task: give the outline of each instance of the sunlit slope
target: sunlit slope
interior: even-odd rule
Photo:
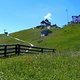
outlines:
[[[59,50],[80,50],[80,24],[72,24],[67,26],[66,26],[60,30],[55,31],[55,34],[53,31],[53,34],[49,37],[48,37],[41,43],[40,44],[41,46],[45,46],[49,47],[47,46],[58,49]]]
[[[26,42],[22,42],[26,44],[27,43],[31,43],[35,45],[36,46],[40,46],[39,42],[40,43],[42,43],[44,40],[45,39],[52,37],[51,35],[52,35],[57,31],[59,30],[54,28],[51,29],[52,33],[47,36],[41,37],[41,31],[45,29],[36,28],[32,29],[33,28],[26,30],[24,30],[10,34],[10,35],[14,37],[22,40]]]
[[[18,32],[17,32],[13,34],[12,35],[21,39],[27,42],[30,42],[34,44],[35,45],[43,47],[48,47],[55,48],[60,51],[65,50],[79,50],[80,48],[80,24],[71,24],[67,26],[65,26],[61,29],[51,29],[52,33],[52,34],[49,35],[42,38],[40,37],[40,33],[41,29],[35,29],[37,28],[33,29],[25,30]],[[43,40],[41,42],[37,42],[40,40]]]
[[[46,36],[42,38],[41,37],[40,35],[41,29],[36,28],[32,29],[33,28],[26,30],[24,30],[10,34],[10,36],[15,37],[13,38],[18,38],[24,41],[26,42],[21,42],[11,38],[8,36],[4,35],[0,37],[0,44],[3,43],[3,44],[6,43],[22,43],[26,44],[31,43],[35,45],[36,46],[46,47],[55,48],[59,51],[63,51],[67,50],[65,51],[73,50],[71,51],[76,50],[80,50],[80,24],[71,24],[66,26],[65,26],[61,29],[56,29],[52,28],[51,30],[53,32],[47,36]]]
[[[9,34],[9,36],[5,35],[5,34],[0,34],[0,44],[15,44],[15,43],[21,43],[21,44],[29,44],[29,43],[32,43],[38,41],[38,39],[40,39],[40,30],[39,29],[28,29],[28,30],[17,31],[19,32],[11,33],[11,34]],[[20,39],[20,40],[17,39]],[[15,39],[16,38],[16,39]],[[20,40],[21,40],[21,41]]]
[[[0,34],[0,44],[14,44],[19,42],[17,41],[14,39],[13,39],[8,36],[4,34]]]
[[[32,43],[37,42],[40,38],[40,29],[35,29],[37,28],[33,29],[31,27],[31,29],[19,31],[19,32],[12,33],[11,36],[15,37],[16,38],[20,39],[24,41],[23,44],[25,41],[25,45],[27,43]]]

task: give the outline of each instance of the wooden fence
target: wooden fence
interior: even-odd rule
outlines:
[[[27,52],[32,53],[36,52],[34,53],[39,52],[37,53],[42,52],[40,53],[47,52],[55,52],[56,49],[52,49],[48,48],[37,47],[33,46],[34,47],[30,46],[18,44],[15,44],[11,45],[3,44],[5,45],[0,45],[0,56],[2,56],[6,57],[10,55],[19,55],[23,53],[29,53]]]

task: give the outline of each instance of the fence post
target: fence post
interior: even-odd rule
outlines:
[[[4,57],[8,56],[7,55],[7,45],[3,45],[4,47]]]
[[[17,43],[15,46],[15,53],[17,56],[18,51],[17,50]]]
[[[43,53],[43,48],[41,48],[41,52]]]
[[[55,50],[57,49],[53,49],[54,54],[55,52]]]
[[[20,55],[20,46],[21,45],[17,44],[17,54]]]

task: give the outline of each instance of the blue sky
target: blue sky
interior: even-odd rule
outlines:
[[[40,24],[40,23],[44,18],[44,16],[48,15],[46,14],[51,14],[51,19],[49,20],[53,23],[51,24],[57,24],[57,25],[62,27],[63,25],[67,23],[67,15],[66,8],[68,11],[68,18],[70,22],[71,20],[71,16],[75,15],[79,15],[80,13],[80,0],[0,0],[0,33],[3,33],[5,28],[7,32],[8,31],[9,33],[19,31],[24,29],[28,29],[29,28],[34,27]]]

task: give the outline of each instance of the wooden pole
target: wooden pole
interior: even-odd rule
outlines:
[[[17,54],[20,55],[20,46],[21,45],[17,44]]]
[[[15,54],[16,56],[18,52],[17,49],[17,43],[15,46]]]
[[[4,47],[4,57],[8,56],[7,55],[7,45],[3,45]]]
[[[41,52],[43,53],[43,48],[41,48]]]

